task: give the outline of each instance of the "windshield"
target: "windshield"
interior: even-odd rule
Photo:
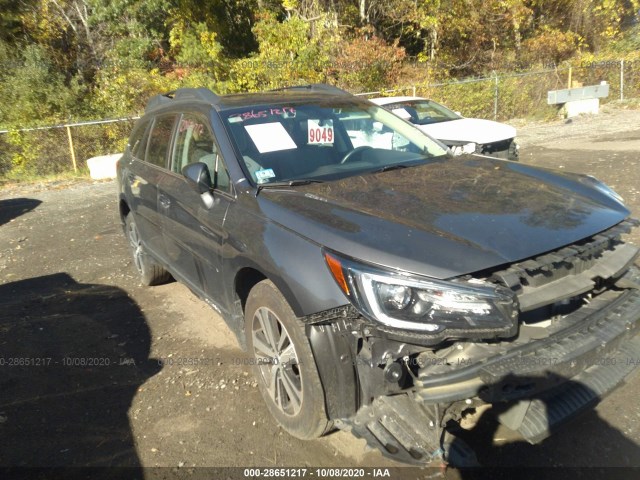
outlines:
[[[437,103],[430,100],[422,99],[417,100],[411,100],[387,104],[384,107],[400,117],[408,120],[417,125],[424,125],[449,121],[462,118],[460,115]]]
[[[235,143],[246,170],[255,184],[261,185],[296,180],[331,180],[386,169],[392,166],[410,166],[429,162],[435,157],[446,155],[446,148],[406,122],[382,108],[362,101],[332,99],[315,104],[301,103],[254,106],[222,111],[221,115]]]

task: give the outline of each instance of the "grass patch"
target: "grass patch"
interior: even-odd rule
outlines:
[[[80,168],[78,172],[66,171],[53,174],[40,175],[35,173],[16,174],[10,172],[0,178],[0,189],[9,189],[17,186],[36,185],[42,185],[71,184],[84,182],[92,180],[90,176],[88,168]]]

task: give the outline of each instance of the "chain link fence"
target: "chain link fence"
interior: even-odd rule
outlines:
[[[50,175],[71,171],[86,173],[88,169],[86,161],[90,158],[123,151],[134,123],[138,117],[125,118],[65,124],[49,127],[30,128],[11,131],[0,131],[0,178],[5,177],[11,173],[13,176]]]
[[[596,85],[604,81],[610,84],[609,97],[600,101],[605,102],[619,99],[640,97],[640,62],[614,60],[589,63],[578,66],[557,68],[534,72],[518,73],[432,84],[417,84],[397,89],[357,94],[369,97],[387,95],[407,95],[428,97],[443,104],[453,110],[460,111],[464,116],[502,120],[518,118],[550,118],[557,114],[557,107],[547,105],[547,91],[568,88],[569,84]],[[122,152],[136,117],[129,118],[73,123],[47,127],[25,129],[12,131],[0,130],[0,177],[34,175],[47,175],[76,170],[82,172],[88,172],[86,161],[91,157]]]
[[[550,118],[557,114],[557,107],[547,105],[547,92],[582,85],[597,85],[605,81],[611,86],[608,98],[601,99],[602,103],[625,98],[638,98],[640,94],[640,62],[615,60],[586,63],[578,66],[569,66],[538,71],[502,75],[431,84],[418,84],[395,89],[357,94],[368,97],[396,95],[406,95],[426,97],[443,104],[455,111],[460,111],[464,116],[500,120],[506,120],[518,118]]]

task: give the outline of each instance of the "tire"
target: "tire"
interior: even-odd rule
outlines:
[[[157,285],[168,282],[171,278],[169,272],[151,258],[146,252],[136,224],[130,212],[125,218],[125,231],[129,244],[133,259],[134,265],[140,275],[141,283],[147,286]]]
[[[508,157],[507,155],[508,160],[515,161],[515,162],[519,161],[519,150],[518,146],[516,142],[512,140],[509,147],[508,152]]]
[[[305,334],[303,324],[298,320],[284,297],[271,281],[264,280],[254,286],[248,297],[245,310],[245,328],[248,350],[253,357],[253,369],[260,391],[271,414],[282,427],[293,436],[304,440],[318,438],[330,430],[331,425],[326,416],[324,392],[308,339]]]

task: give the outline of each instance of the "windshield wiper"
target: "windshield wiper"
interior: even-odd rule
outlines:
[[[408,166],[403,164],[397,164],[393,165],[388,165],[381,168],[377,170],[373,171],[373,173],[380,173],[395,170],[401,169],[408,168]]]
[[[311,179],[294,179],[294,180],[274,182],[262,184],[258,184],[255,196],[257,197],[262,190],[266,188],[291,187],[296,186],[307,185],[313,183],[323,183],[323,180]]]

